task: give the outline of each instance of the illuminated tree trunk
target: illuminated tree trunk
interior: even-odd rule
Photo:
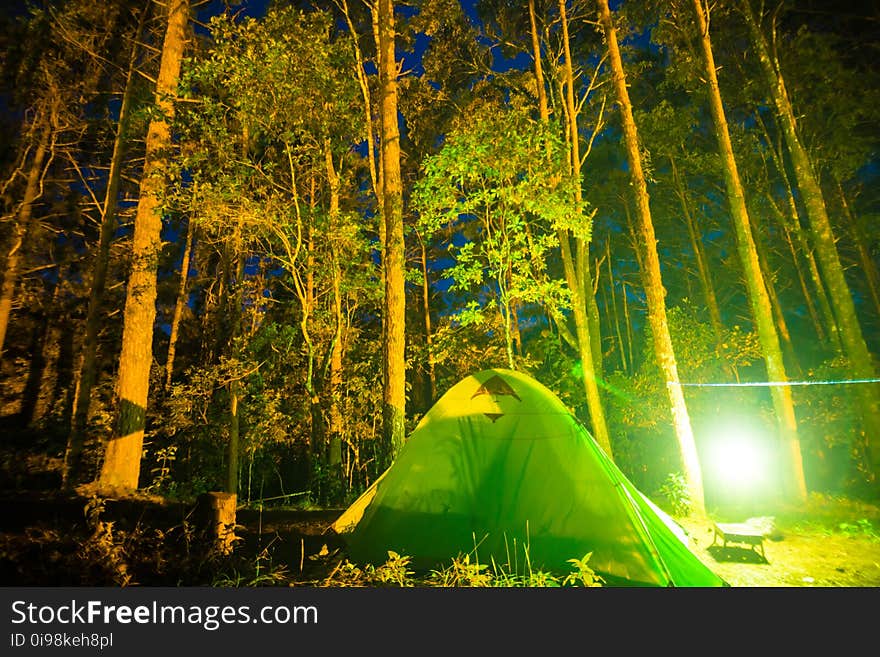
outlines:
[[[827,287],[843,346],[852,374],[858,379],[871,379],[877,376],[873,358],[864,339],[852,295],[848,286],[836,247],[835,239],[822,192],[806,150],[799,137],[796,119],[777,60],[771,58],[769,49],[748,1],[742,1],[742,7],[756,53],[767,82],[767,86],[777,113],[797,184],[809,221],[817,258]],[[874,472],[880,469],[880,385],[857,385],[854,392],[862,412],[862,427],[867,443]]]
[[[47,113],[40,118],[41,124],[39,140],[30,164],[24,196],[18,211],[13,230],[12,243],[6,258],[0,294],[0,357],[2,357],[6,334],[10,320],[12,305],[21,268],[22,252],[28,236],[33,231],[33,206],[41,191],[41,181],[44,163],[49,147],[52,130],[52,122]]]
[[[361,91],[363,101],[365,120],[365,139],[367,144],[368,166],[372,187],[379,211],[380,218],[385,216],[382,209],[383,197],[377,164],[376,147],[376,138],[373,120],[373,110],[369,83],[364,68],[363,55],[357,37],[357,32],[349,14],[347,0],[336,0],[343,13],[352,39],[357,65],[356,73]],[[384,229],[380,223],[380,243],[384,246]],[[375,10],[370,14],[375,17]],[[379,45],[376,38],[377,50]]]
[[[183,314],[183,310],[187,303],[188,278],[192,247],[194,226],[191,218],[188,224],[181,264],[181,270],[176,300],[171,323],[168,351],[165,368],[165,390],[170,390],[173,376],[177,342],[179,334],[179,329]]]
[[[403,207],[402,183],[400,167],[400,139],[398,122],[397,79],[397,62],[395,54],[394,0],[378,0],[378,25],[379,29],[382,138],[382,157],[384,208],[386,243],[384,262],[385,294],[384,303],[384,371],[383,394],[383,432],[386,466],[395,458],[405,440],[405,313]]]
[[[590,313],[590,298],[593,294],[589,263],[589,247],[582,239],[574,238],[574,253],[572,253],[570,232],[564,229],[558,233],[566,282],[571,294],[572,312],[574,318],[579,355],[581,362],[581,375],[589,410],[593,436],[609,457],[614,458],[598,382],[601,377],[601,343],[598,339],[598,314],[593,318]],[[575,190],[578,206],[582,201],[579,140],[574,97],[574,78],[571,58],[565,0],[559,0],[559,5],[563,34],[565,81],[565,102],[567,109],[571,172],[577,181]],[[533,26],[533,47],[537,45],[537,33]],[[540,48],[535,51],[535,61],[540,62]],[[594,296],[591,303],[595,305]]]
[[[422,310],[424,322],[428,369],[431,402],[436,401],[437,397],[436,376],[433,349],[433,333],[430,309],[430,286],[428,276],[428,266],[426,246],[420,235],[417,232],[420,248],[420,261],[422,272]]]
[[[759,263],[765,283],[773,317],[782,349],[790,370],[798,377],[801,370],[788,327],[776,289],[775,276],[772,271],[766,246],[759,229],[756,225],[753,237]]]
[[[186,37],[186,28],[189,15],[188,0],[169,0],[168,19],[156,89],[157,116],[150,121],[146,143],[146,151],[133,237],[131,270],[127,287],[122,343],[117,384],[118,407],[115,432],[107,446],[98,482],[98,489],[127,491],[136,489],[138,485],[149,389],[149,376],[153,358],[152,345],[156,306],[158,257],[161,246],[161,230],[160,199],[164,185],[163,176],[171,143],[170,120],[173,115],[173,97],[177,86]]]
[[[692,248],[694,252],[700,281],[710,318],[716,338],[719,343],[723,340],[723,325],[713,283],[705,255],[705,251],[700,238],[697,233],[696,223],[691,212],[691,204],[679,174],[675,159],[670,157],[671,164],[676,193],[679,199]]]
[[[227,385],[229,408],[228,422],[229,440],[227,448],[227,464],[226,493],[237,495],[239,483],[240,430],[241,426],[239,407],[241,392],[241,373],[235,372]],[[242,249],[240,223],[236,227],[233,239],[233,247],[235,251],[236,264],[234,278],[229,287],[232,299],[227,307],[229,326],[228,345],[233,358],[238,362],[240,351],[237,339],[241,333],[241,318],[244,288],[243,283],[245,259]]]
[[[639,151],[638,136],[628,93],[623,65],[609,7],[608,0],[599,0],[600,18],[609,53],[614,87],[619,104],[632,186],[635,196],[645,267],[643,271],[648,309],[648,317],[659,367],[664,376],[686,481],[693,512],[699,516],[706,515],[702,477],[696,446],[682,389],[679,383],[676,361],[666,315],[665,297],[646,183]]]
[[[332,478],[342,484],[342,449],[343,415],[340,409],[340,396],[343,380],[343,347],[345,328],[345,323],[342,305],[340,258],[335,241],[331,242],[333,277],[332,283],[335,329],[330,359],[329,393],[329,446],[327,459]],[[325,164],[330,193],[329,208],[329,218],[332,234],[335,234],[339,221],[340,191],[340,182],[335,167],[329,138],[325,138]]]
[[[815,297],[823,316],[827,330],[828,342],[836,354],[842,354],[843,350],[836,322],[811,248],[800,222],[799,212],[787,171],[783,161],[782,146],[772,141],[760,114],[756,113],[756,122],[761,128],[767,143],[778,174],[783,181],[787,212],[777,210],[777,214],[793,250],[792,238],[793,238],[807,263],[809,273],[815,289]],[[826,334],[815,315],[813,296],[808,290],[806,286],[802,284],[807,305],[816,324],[817,335],[824,342]],[[771,199],[772,206],[776,208],[775,202]],[[798,261],[796,256],[793,261]]]
[[[90,409],[91,395],[97,376],[97,350],[98,336],[101,325],[101,312],[110,257],[110,249],[117,224],[118,197],[128,132],[131,103],[135,88],[134,77],[141,28],[148,12],[143,10],[130,53],[124,92],[122,98],[104,200],[98,245],[95,253],[91,285],[80,359],[80,366],[75,387],[71,428],[68,437],[62,480],[63,488],[75,483],[81,478],[81,459]]]
[[[608,266],[608,274],[611,303],[613,318],[614,330],[620,350],[621,362],[621,371],[628,372],[630,368],[628,360],[627,349],[623,339],[620,324],[620,316],[617,302],[615,284],[610,245],[610,237],[606,242],[606,259]]]
[[[733,151],[721,98],[708,28],[708,20],[701,0],[694,0],[712,117],[719,146],[729,206],[737,238],[737,249],[740,257],[756,327],[761,345],[768,377],[771,381],[783,384],[770,386],[783,449],[782,456],[788,459],[788,471],[784,487],[786,494],[796,501],[804,501],[807,495],[795,415],[790,385],[783,385],[788,379],[783,360],[779,337],[773,320],[771,304],[761,269],[740,179]]]
[[[865,277],[869,293],[873,302],[876,315],[880,318],[880,273],[870,252],[869,243],[861,218],[854,215],[848,202],[841,181],[835,178],[834,185],[857,251],[860,265]]]

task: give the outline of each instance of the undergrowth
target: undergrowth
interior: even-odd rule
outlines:
[[[381,565],[355,565],[347,559],[341,559],[326,578],[316,584],[325,587],[487,587],[554,587],[573,586],[598,587],[603,585],[603,579],[592,570],[588,563],[592,555],[588,553],[579,559],[568,559],[572,571],[563,575],[528,566],[521,572],[511,571],[509,564],[499,565],[492,560],[490,564],[473,559],[471,553],[458,555],[445,567],[433,569],[425,574],[417,575],[411,568],[411,558],[388,550],[388,559]]]

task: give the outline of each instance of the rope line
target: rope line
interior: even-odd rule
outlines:
[[[869,378],[867,379],[859,379],[824,381],[799,381],[767,382],[748,382],[726,383],[706,383],[676,382],[668,381],[666,386],[676,385],[683,387],[761,387],[784,386],[832,385],[875,383],[880,382],[880,378]]]

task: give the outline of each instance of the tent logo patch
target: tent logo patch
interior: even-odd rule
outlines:
[[[471,399],[483,394],[502,396],[508,395],[514,397],[518,401],[522,401],[514,389],[499,375],[494,375],[479,387],[476,392],[472,395]]]

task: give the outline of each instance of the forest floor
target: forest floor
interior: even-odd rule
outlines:
[[[201,549],[192,528],[193,505],[140,493],[124,499],[100,499],[73,493],[59,493],[50,478],[31,480],[1,478],[0,485],[0,586],[279,586],[373,585],[368,581],[332,582],[331,576],[346,564],[344,541],[329,528],[342,509],[241,508],[237,513],[237,544],[231,556]],[[687,533],[692,551],[712,570],[733,587],[880,587],[880,506],[846,498],[812,494],[806,505],[795,509],[762,510],[761,520],[767,528],[761,552],[752,546],[730,543],[725,546],[715,536],[713,522],[741,522],[746,520],[745,513],[710,513],[710,519],[677,518]]]

